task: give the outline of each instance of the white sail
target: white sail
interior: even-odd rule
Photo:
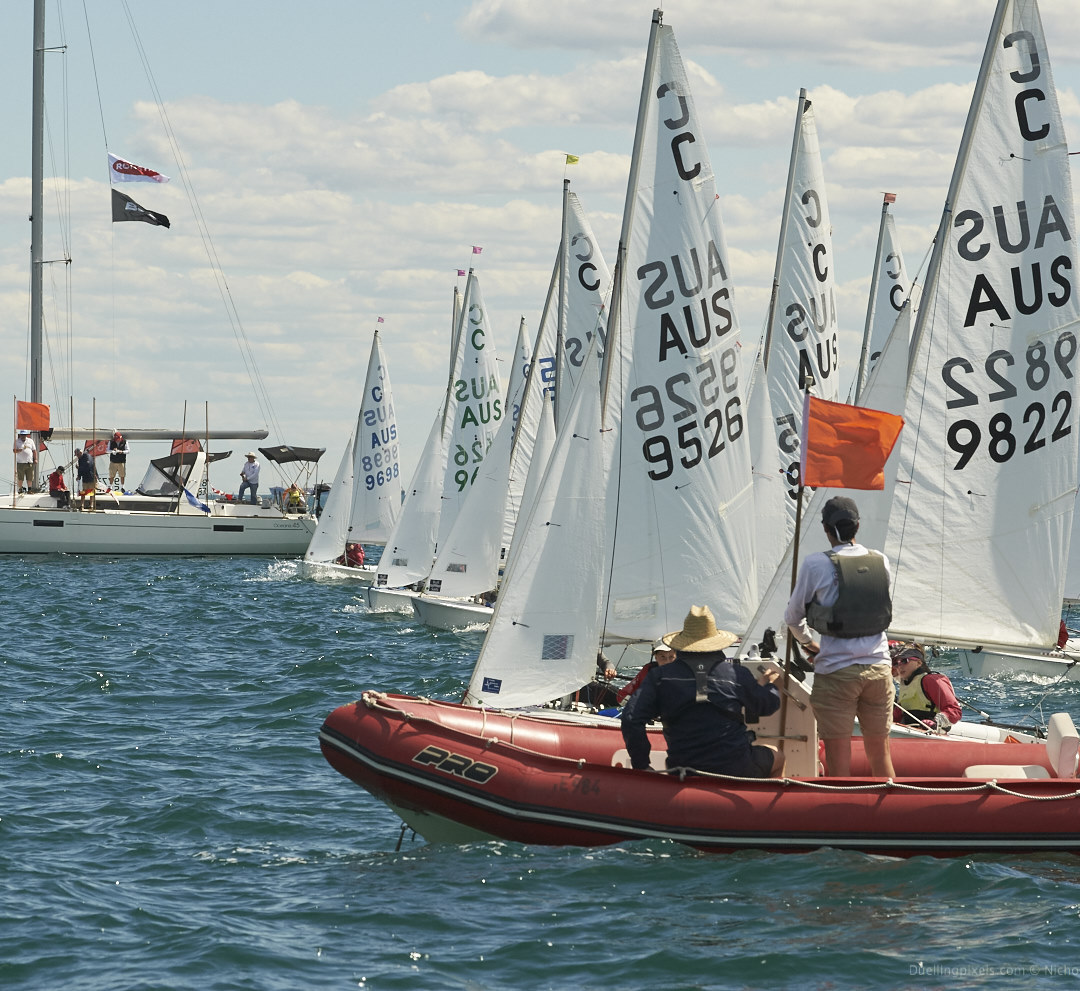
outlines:
[[[431,594],[452,597],[476,595],[496,587],[505,552],[512,537],[515,520],[508,510],[511,505],[516,509],[524,483],[517,487],[517,498],[511,503],[510,454],[522,408],[529,364],[529,346],[524,319],[520,323],[508,390],[504,404],[506,415],[502,416],[499,427],[450,531],[440,545],[427,589]]]
[[[491,333],[477,275],[470,269],[458,341],[457,371],[447,397],[446,425],[449,432],[437,545],[442,545],[467,497],[502,420],[505,401],[498,368],[494,337]]]
[[[1078,309],[1073,201],[1066,143],[1037,4],[999,0],[937,238],[914,334],[911,378],[901,442],[901,466],[886,550],[892,561],[894,585],[893,630],[930,639],[972,639],[987,645],[1042,645],[1056,640],[1077,483]]]
[[[754,364],[748,399],[748,429],[750,433],[753,479],[757,588],[761,591],[768,587],[778,562],[782,559],[788,543],[789,490],[779,462],[776,441],[773,430],[774,420],[767,381],[759,355]]]
[[[604,314],[611,290],[611,275],[578,197],[567,189],[564,199],[564,229],[560,249],[560,262],[558,340],[562,342],[557,351],[560,357],[555,401],[556,425],[560,425],[578,382],[581,368],[593,338],[599,335],[599,354],[603,356]]]
[[[467,703],[496,705],[505,708],[531,705],[567,694],[588,680],[594,670],[599,639],[602,586],[606,550],[605,487],[606,438],[600,427],[599,389],[585,386],[575,393],[564,430],[560,433],[533,504],[519,522],[511,560],[481,652],[474,669],[465,698]],[[586,376],[596,376],[597,354],[593,346],[582,368]]]
[[[876,251],[858,372],[853,383],[852,402],[859,406],[867,379],[881,353],[908,296],[911,283],[906,271],[893,217],[888,207],[896,198],[894,194],[885,194],[883,203]]]
[[[527,429],[521,430],[526,412],[526,388],[532,363],[531,343],[528,336],[525,318],[521,317],[507,393],[507,408],[512,424],[512,436],[511,453],[508,459],[506,509],[503,518],[502,548],[509,548],[521,503],[527,475],[527,461],[532,445],[528,438],[536,432]],[[512,459],[520,440],[522,456],[525,460],[519,471],[515,471]]]
[[[799,485],[799,444],[803,398],[808,385],[813,396],[833,401],[838,400],[838,371],[836,295],[831,226],[813,108],[804,89],[800,92],[787,188],[764,350],[764,362],[769,385],[775,436],[780,462],[788,481],[788,539],[794,532],[795,498]]]
[[[400,476],[399,441],[388,366],[381,345],[380,335],[377,329],[373,337],[366,378],[364,395],[354,445],[354,484],[348,536],[348,541],[368,544],[385,544],[400,514],[403,482]]]
[[[305,554],[305,560],[317,563],[332,563],[344,553],[350,521],[353,498],[355,433],[348,441],[314,533]]]
[[[617,526],[606,625],[607,634],[650,639],[679,627],[691,604],[709,604],[719,624],[743,630],[757,602],[751,462],[746,399],[749,367],[745,367],[716,186],[685,70],[671,27],[660,25],[656,31],[654,58],[648,63],[621,242],[624,251],[609,320],[605,373],[605,426],[619,438],[619,461],[611,473],[610,517]]]

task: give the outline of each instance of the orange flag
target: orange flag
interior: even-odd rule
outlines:
[[[22,401],[16,401],[16,429],[32,431],[47,431],[50,426],[50,407],[45,404]]]
[[[801,458],[802,481],[806,487],[816,487],[879,490],[884,488],[884,467],[903,426],[903,417],[894,414],[818,399],[807,394],[804,401]]]
[[[90,448],[93,456],[98,457],[108,454],[108,441],[104,439],[92,440],[85,441],[84,450]]]
[[[201,450],[200,442],[196,439],[175,439],[172,441],[171,454],[182,453],[193,453]]]

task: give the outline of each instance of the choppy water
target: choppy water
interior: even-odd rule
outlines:
[[[591,851],[491,843],[432,847],[400,835],[397,817],[324,763],[315,736],[326,713],[368,687],[458,698],[480,644],[480,634],[436,634],[399,617],[367,616],[347,585],[306,582],[291,561],[195,559],[0,559],[0,584],[7,597],[0,809],[0,989],[145,989],[728,988],[1064,988],[1080,983],[1080,858],[1029,856],[903,861],[825,850],[808,855],[702,855],[673,844],[640,842]],[[968,681],[943,662],[959,693],[1000,718],[1020,719],[1048,688],[1035,680]],[[1080,717],[1080,685],[1057,690],[1044,706]]]

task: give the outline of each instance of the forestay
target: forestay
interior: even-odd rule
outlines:
[[[912,374],[901,441],[901,471],[887,545],[894,574],[894,629],[930,639],[974,639],[981,644],[1038,645],[1055,641],[1077,481],[1077,264],[1072,193],[1065,140],[1040,18],[1034,1],[999,0],[937,239],[914,335]]]

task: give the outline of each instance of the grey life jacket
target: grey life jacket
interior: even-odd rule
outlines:
[[[831,606],[823,606],[815,601],[806,604],[806,622],[821,634],[846,639],[880,634],[888,628],[892,618],[889,582],[883,555],[873,550],[860,555],[839,555],[834,549],[827,553],[837,575],[839,588],[838,600]]]

